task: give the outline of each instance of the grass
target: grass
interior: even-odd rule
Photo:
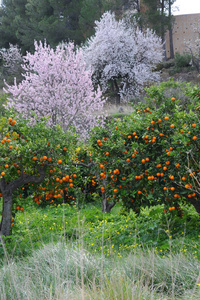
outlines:
[[[55,206],[47,206],[42,209],[31,204],[27,198],[23,213],[22,211],[17,212],[14,219],[14,225],[12,228],[12,235],[6,238],[5,250],[10,258],[23,257],[31,254],[33,250],[52,242],[66,241],[68,243],[74,243],[77,239],[82,239],[87,250],[92,253],[103,253],[108,257],[113,255],[122,256],[124,252],[128,253],[132,251],[137,247],[145,250],[153,249],[163,257],[171,252],[175,255],[177,252],[190,253],[196,258],[200,259],[200,250],[199,246],[200,240],[200,219],[193,207],[187,207],[183,208],[183,218],[177,217],[175,212],[164,214],[162,205],[158,205],[150,208],[144,208],[138,217],[134,212],[127,213],[123,210],[120,203],[114,207],[110,214],[102,214],[100,206],[89,204],[84,207],[78,212],[76,206],[71,206],[66,204]],[[5,252],[1,246],[0,251],[0,258],[4,258]]]
[[[186,256],[181,253],[162,258],[152,250],[144,252],[139,248],[120,258],[115,256],[106,257],[101,254],[92,254],[80,246],[82,242],[78,245],[67,245],[61,242],[54,244],[53,243],[45,245],[40,249],[33,251],[32,256],[15,261],[10,260],[1,268],[0,277],[0,300],[33,299],[98,299],[116,299],[135,299],[199,299],[200,294],[199,279],[200,281],[199,269],[200,263],[190,255]]]
[[[25,299],[82,299],[86,300],[93,299],[110,300],[122,299],[126,300],[155,299],[165,300],[174,299],[186,300],[200,298],[200,262],[199,258],[200,240],[199,232],[200,222],[198,215],[192,207],[185,207],[183,218],[181,219],[171,214],[164,214],[163,207],[159,205],[154,207],[143,209],[139,217],[132,212],[128,213],[123,212],[121,205],[116,206],[110,214],[103,214],[98,206],[89,204],[78,212],[75,206],[64,205],[48,206],[42,209],[27,203],[24,212],[18,212],[15,217],[12,235],[6,239],[5,246],[1,248],[0,282],[0,300]]]
[[[16,213],[12,230],[12,236],[6,238],[4,247],[0,248],[1,259],[0,268],[0,299],[103,299],[192,299],[200,299],[200,278],[199,274],[200,264],[200,237],[199,233],[200,225],[199,217],[192,206],[183,208],[183,219],[177,217],[175,213],[164,213],[161,205],[149,208],[144,208],[138,217],[132,210],[129,214],[123,210],[120,203],[114,207],[110,214],[103,214],[99,206],[90,204],[87,205],[77,212],[77,207],[66,204],[41,208],[31,205],[28,198],[23,210]]]

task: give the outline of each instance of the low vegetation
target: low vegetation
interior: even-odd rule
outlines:
[[[0,178],[1,236],[0,259],[1,264],[0,281],[0,299],[73,299],[198,299],[200,291],[200,276],[199,271],[200,247],[199,164],[199,129],[200,87],[171,80],[156,86],[152,86],[146,89],[146,96],[131,108],[131,114],[123,111],[108,118],[104,127],[97,126],[92,129],[89,138],[83,143],[73,128],[67,133],[58,125],[52,128],[47,127],[45,119],[37,120],[32,127],[19,114],[5,109],[3,105],[8,99],[5,95],[1,96],[0,152]]]
[[[77,207],[66,204],[55,206],[49,206],[43,209],[26,204],[25,210],[16,214],[16,223],[13,227],[13,234],[6,241],[5,245],[1,248],[0,299],[98,299],[162,299],[197,299],[200,295],[199,253],[200,239],[199,231],[200,223],[199,218],[193,207],[184,207],[184,218],[173,218],[163,213],[163,207],[159,206],[143,210],[138,218],[134,212],[124,214],[121,210],[121,204],[115,207],[110,214],[100,212],[99,205],[87,205],[77,212]]]

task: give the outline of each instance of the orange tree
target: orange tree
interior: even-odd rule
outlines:
[[[13,224],[13,215],[17,209],[23,211],[23,199],[22,194],[25,190],[32,194],[32,196],[37,204],[47,201],[53,203],[63,198],[63,191],[70,193],[74,188],[74,182],[77,176],[74,172],[75,168],[71,162],[71,150],[75,148],[76,140],[74,134],[65,133],[61,127],[57,126],[50,128],[46,126],[46,120],[36,121],[35,126],[29,126],[27,122],[20,117],[16,118],[11,117],[1,117],[0,124],[0,198],[3,197],[3,203],[2,216],[0,226],[0,233],[7,237],[11,232],[11,228]]]
[[[122,201],[125,207],[133,210],[139,213],[141,206],[148,206],[163,203],[165,212],[170,211],[176,211],[178,215],[182,216],[181,205],[186,202],[191,203],[200,215],[200,183],[199,179],[200,169],[200,138],[199,134],[200,130],[199,111],[200,103],[198,94],[196,90],[194,95],[191,94],[193,105],[185,110],[180,101],[172,96],[162,101],[156,98],[148,100],[148,104],[139,104],[132,115],[110,122],[105,128],[95,127],[91,137],[91,141],[93,148],[93,156],[97,163],[98,169],[99,188],[103,198],[103,211],[108,211],[114,206],[117,201]]]

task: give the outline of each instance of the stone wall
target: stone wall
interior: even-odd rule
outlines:
[[[189,14],[187,15],[180,15],[174,16],[173,35],[173,37],[174,53],[178,52],[182,54],[189,51],[186,45],[186,42],[189,42],[192,46],[199,35],[196,30],[196,32],[195,33],[195,28],[200,28],[200,14]],[[170,54],[169,45],[169,34],[167,31],[166,36],[166,51],[167,57],[168,59]]]

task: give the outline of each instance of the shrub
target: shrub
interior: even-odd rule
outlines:
[[[177,53],[175,53],[175,66],[177,69],[185,67],[191,66],[192,55],[188,53],[183,54]]]

